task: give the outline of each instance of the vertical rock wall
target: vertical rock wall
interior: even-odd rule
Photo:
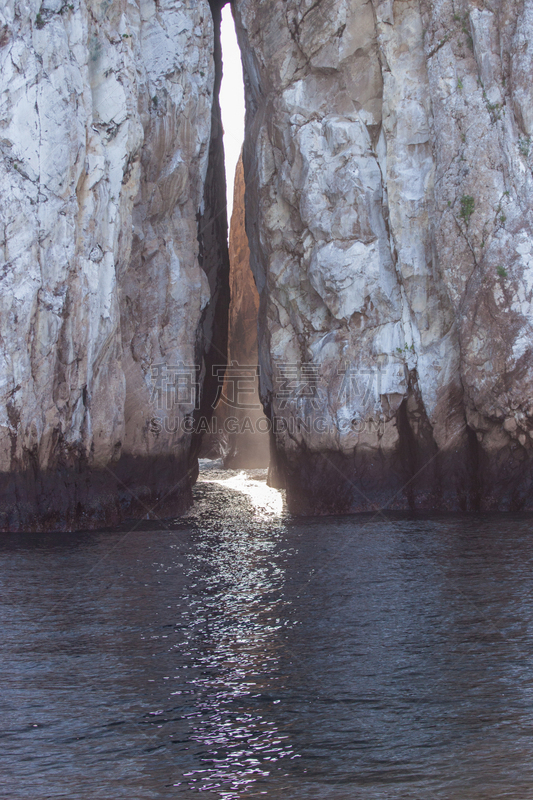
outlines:
[[[0,209],[0,453],[1,527],[10,529],[83,527],[118,521],[123,515],[172,514],[188,503],[195,474],[194,441],[180,423],[198,413],[190,386],[203,384],[213,338],[224,352],[227,320],[227,256],[219,114],[214,92],[217,79],[214,56],[215,31],[207,0],[85,0],[5,1],[0,10]]]
[[[234,201],[230,227],[229,249],[230,267],[230,289],[231,299],[229,313],[228,348],[228,369],[221,401],[217,407],[217,416],[225,428],[223,440],[224,463],[227,468],[262,468],[268,466],[269,450],[268,422],[265,418],[259,396],[257,368],[258,360],[257,333],[257,322],[259,306],[259,297],[250,266],[250,253],[245,227],[245,197],[244,170],[241,156],[236,169],[234,187]]]
[[[374,508],[531,508],[533,421],[531,364],[533,339],[532,128],[533,7],[530,0],[501,0],[489,7],[463,2],[363,2],[359,0],[234,0],[247,91],[246,214],[252,266],[259,291],[259,352],[262,399],[275,427],[275,472],[287,486],[290,508],[307,513]],[[115,522],[125,515],[173,514],[189,502],[199,442],[190,432],[210,408],[220,379],[211,370],[226,354],[228,283],[221,133],[218,105],[218,3],[201,0],[29,0],[6,0],[0,10],[0,527],[6,529],[83,527]]]
[[[247,229],[260,297],[260,356],[263,402],[277,426],[275,467],[287,485],[289,506],[295,511],[315,513],[376,508],[531,508],[533,427],[532,382],[533,311],[532,164],[532,7],[528,0],[495,3],[490,9],[472,3],[411,1],[313,0],[236,0],[235,7],[247,89],[247,135],[245,155]]]

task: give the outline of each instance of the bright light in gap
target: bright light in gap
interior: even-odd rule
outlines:
[[[256,480],[248,476],[245,471],[240,470],[237,475],[224,479],[218,479],[206,478],[209,480],[220,485],[240,492],[248,496],[257,514],[266,518],[274,516],[279,518],[283,512],[283,496],[280,491],[267,486],[265,482]]]
[[[230,220],[233,206],[233,188],[235,171],[244,138],[244,122],[245,110],[243,76],[240,54],[230,5],[228,2],[222,10],[221,37],[223,68],[223,74],[220,95],[221,114],[224,131],[224,143],[227,189],[228,221]]]

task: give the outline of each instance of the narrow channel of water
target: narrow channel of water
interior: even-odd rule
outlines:
[[[59,535],[8,535],[0,538],[1,653],[0,798],[96,800],[203,797],[229,800],[257,797],[289,800],[484,800],[533,798],[533,518],[524,516],[451,516],[420,519],[374,516],[291,520],[284,514],[279,493],[266,487],[263,473],[203,472],[192,513],[166,528]]]

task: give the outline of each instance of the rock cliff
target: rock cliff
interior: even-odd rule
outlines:
[[[235,8],[247,90],[247,134],[245,150],[246,210],[253,269],[261,296],[260,331],[261,392],[267,411],[277,424],[274,479],[286,482],[290,509],[305,513],[376,508],[511,509],[532,508],[533,388],[532,358],[533,240],[532,236],[533,6],[529,0],[490,3],[336,0],[236,1]]]
[[[369,510],[377,506],[401,509],[532,509],[533,390],[533,239],[532,234],[533,0],[497,0],[493,3],[334,0],[236,0],[233,4],[245,72],[247,109],[245,149],[246,221],[251,265],[259,292],[259,356],[262,400],[274,428],[271,480],[286,485],[290,509],[299,513]],[[200,441],[190,430],[212,405],[221,378],[212,371],[226,351],[229,298],[221,129],[217,97],[219,79],[218,2],[203,0],[28,0],[5,0],[0,10],[0,379],[0,526],[5,529],[85,527],[116,522],[125,516],[174,514],[189,503]]]
[[[207,0],[113,0],[6,1],[0,10],[0,234],[2,347],[1,351],[0,419],[1,527],[11,529],[86,527],[116,522],[124,516],[169,515],[188,505],[196,471],[196,442],[183,424],[212,402],[211,361],[226,347],[228,280],[223,162],[218,104],[217,29]]]

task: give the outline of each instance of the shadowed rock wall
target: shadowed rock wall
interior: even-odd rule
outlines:
[[[304,513],[391,508],[454,509],[533,508],[531,458],[533,445],[532,362],[533,241],[532,236],[532,69],[533,5],[529,2],[497,2],[487,9],[470,3],[316,0],[236,0],[237,29],[243,55],[247,96],[247,135],[245,151],[246,219],[252,266],[260,294],[261,395],[270,417],[278,423],[272,479],[286,483],[290,509]]]

